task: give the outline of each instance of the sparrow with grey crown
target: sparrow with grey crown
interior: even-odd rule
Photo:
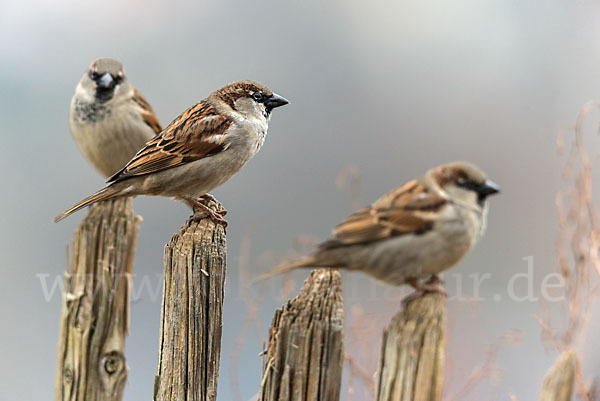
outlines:
[[[69,120],[72,134],[81,152],[97,171],[106,177],[110,177],[122,168],[146,142],[162,131],[162,127],[151,106],[141,93],[134,88],[126,77],[123,66],[119,61],[111,58],[100,58],[93,61],[77,85],[70,107]]]
[[[486,197],[499,192],[499,187],[487,178],[486,174],[473,164],[465,162],[454,162],[430,169],[421,179],[411,181],[382,197],[370,206],[356,212],[334,229],[332,238],[320,244],[314,253],[297,261],[284,264],[258,278],[259,280],[297,268],[329,267],[360,271],[391,285],[409,284],[418,290],[442,291],[439,286],[437,275],[453,266],[471,250],[485,230],[487,209]],[[428,284],[418,281],[427,277],[433,278]]]
[[[250,81],[237,81],[222,87],[185,111],[173,121],[158,135],[152,139],[119,171],[109,178],[106,186],[55,218],[55,223],[78,210],[99,201],[125,196],[150,195],[172,197],[204,210],[197,218],[208,215],[219,222],[226,224],[222,217],[225,211],[215,212],[200,202],[201,198],[213,198],[208,192],[223,184],[244,166],[259,150],[264,142],[272,110],[289,103],[286,99],[274,93],[261,83]]]

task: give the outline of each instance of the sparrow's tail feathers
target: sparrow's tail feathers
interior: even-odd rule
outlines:
[[[67,217],[73,213],[89,205],[94,203],[112,198],[120,191],[112,186],[110,185],[101,189],[95,193],[84,199],[67,210],[61,214],[55,217],[53,221],[56,223]]]
[[[264,273],[252,280],[252,284],[283,273],[291,271],[297,268],[303,268],[318,267],[317,257],[312,256],[308,256],[294,262],[285,263],[280,265],[274,269],[265,273]]]

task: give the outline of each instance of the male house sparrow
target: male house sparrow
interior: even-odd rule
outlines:
[[[145,195],[156,195],[172,197],[202,209],[205,214],[223,223],[222,213],[216,213],[198,201],[199,198],[211,197],[208,192],[224,183],[244,166],[260,149],[265,139],[271,112],[275,108],[289,103],[286,99],[274,93],[264,85],[251,81],[237,81],[219,89],[181,114],[158,135],[151,140],[118,172],[109,178],[105,187],[72,207],[53,220],[57,222],[74,212],[95,202],[124,196]]]
[[[72,134],[80,150],[89,162],[105,177],[109,177],[121,169],[147,141],[163,130],[149,102],[128,81],[121,63],[111,58],[100,58],[93,61],[77,85],[70,107],[69,120]]]
[[[314,253],[295,262],[284,264],[260,277],[261,279],[300,267],[330,267],[361,271],[389,284],[395,285],[408,284],[419,290],[439,290],[439,287],[429,287],[427,283],[420,283],[418,279],[438,274],[454,265],[471,250],[485,229],[486,217],[486,197],[499,192],[499,187],[487,178],[479,168],[470,163],[454,162],[430,169],[421,179],[411,181],[384,196],[368,207],[357,211],[333,230],[333,238],[320,244]]]

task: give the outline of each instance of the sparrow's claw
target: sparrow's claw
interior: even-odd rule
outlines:
[[[445,291],[442,286],[445,282],[445,281],[441,279],[438,275],[434,274],[426,281],[424,285],[427,287],[429,287],[428,291],[433,292],[439,292],[445,295],[448,295]]]
[[[217,204],[219,204],[219,203],[216,198],[212,195],[207,193],[207,194],[200,196],[200,199],[206,200],[210,202],[212,201],[213,202]],[[222,216],[226,215],[228,211],[225,209],[223,209],[218,212],[221,216]]]
[[[217,203],[218,203],[216,199],[213,195],[207,193],[201,196],[200,195],[200,199],[211,201]]]
[[[406,282],[418,292],[426,293],[427,292],[435,292],[440,293],[447,296],[447,294],[442,286],[443,282],[437,275],[432,275],[428,281],[424,283],[417,280],[419,279],[408,279]]]
[[[439,293],[447,297],[447,293],[442,286],[443,281],[436,275],[432,275],[430,279],[427,282],[423,283],[415,279],[411,279],[407,280],[407,284],[408,284],[416,290],[401,300],[404,310],[408,304],[414,300],[421,297],[427,293]]]
[[[199,222],[200,221],[207,217],[209,217],[215,221],[223,225],[225,229],[229,223],[224,219],[222,217],[219,213],[220,212],[215,212],[210,209],[206,209],[208,210],[203,210],[200,212],[196,213],[192,216],[192,220]]]
[[[194,208],[200,209],[199,213],[194,209],[194,216],[191,218],[195,221],[199,221],[207,217],[209,217],[215,221],[223,225],[224,228],[226,228],[228,223],[223,217],[227,212],[226,210],[222,209],[223,210],[214,211],[210,208],[201,202],[193,198],[189,197],[184,199]]]

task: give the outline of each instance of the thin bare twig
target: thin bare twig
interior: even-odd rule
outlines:
[[[556,204],[558,212],[559,228],[556,244],[559,272],[565,282],[565,297],[566,315],[563,329],[555,329],[550,318],[550,307],[542,303],[542,317],[538,318],[542,328],[542,338],[547,344],[551,344],[560,352],[572,346],[576,351],[576,370],[575,377],[577,398],[586,401],[597,400],[591,385],[587,384],[582,369],[582,351],[592,313],[598,297],[600,269],[600,234],[597,210],[594,205],[593,194],[593,163],[583,142],[585,122],[593,110],[600,110],[600,103],[591,101],[582,107],[574,125],[568,132],[571,136],[569,149],[562,175],[566,185],[556,196]],[[566,154],[567,144],[564,133],[557,138],[557,147],[560,154]]]

